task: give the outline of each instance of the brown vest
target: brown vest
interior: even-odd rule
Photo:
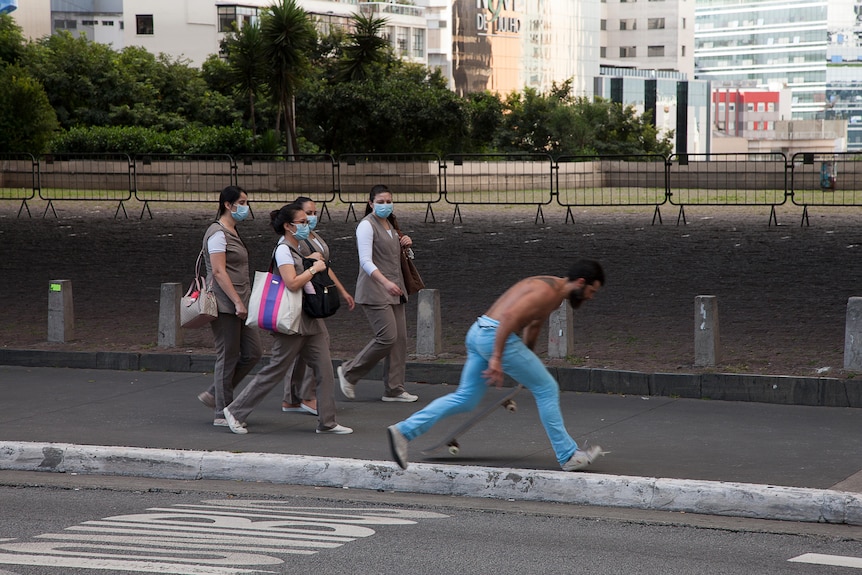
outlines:
[[[400,263],[401,251],[399,236],[393,227],[391,231],[392,236],[372,213],[363,218],[371,223],[373,232],[372,260],[382,274],[400,287],[406,300],[406,290],[402,276]],[[400,297],[391,295],[376,281],[360,268],[354,297],[356,303],[368,305],[396,305],[402,302]]]
[[[219,313],[235,314],[236,310],[232,301],[213,278],[212,266],[207,246],[208,239],[218,231],[223,231],[226,237],[226,270],[236,292],[247,307],[249,302],[251,291],[251,285],[249,271],[249,258],[247,249],[240,238],[225,228],[219,222],[214,222],[207,230],[204,236],[202,244],[207,273],[207,282],[213,284],[213,290],[216,295]]]

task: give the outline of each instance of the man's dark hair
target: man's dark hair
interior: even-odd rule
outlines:
[[[586,259],[580,259],[573,264],[570,269],[567,276],[570,281],[574,281],[583,278],[588,285],[598,281],[604,286],[605,284],[605,275],[601,266],[597,261]]]

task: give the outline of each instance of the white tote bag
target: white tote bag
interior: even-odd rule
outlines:
[[[277,274],[272,274],[271,267],[269,272],[256,271],[253,283],[246,325],[258,327],[265,330],[291,335],[300,334],[302,308],[302,291],[290,291],[284,284],[282,278]]]

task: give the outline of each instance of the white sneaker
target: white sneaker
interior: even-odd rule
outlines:
[[[337,373],[340,385],[340,388],[344,396],[350,399],[355,399],[355,384],[351,384],[344,375],[343,368],[340,364],[337,368]]]
[[[590,465],[596,458],[607,453],[602,450],[600,446],[595,445],[583,450],[578,449],[573,455],[561,468],[565,471],[575,471],[583,469]]]
[[[316,433],[321,434],[349,434],[353,433],[353,429],[339,424],[336,424],[334,427],[326,429],[316,429]]]
[[[247,434],[248,430],[239,422],[235,418],[229,411],[226,407],[223,412],[229,428],[233,433],[238,434]]]
[[[384,396],[380,399],[385,402],[402,402],[406,403],[415,402],[419,399],[418,395],[411,394],[405,391],[400,394],[396,396]]]
[[[388,434],[392,458],[402,469],[406,469],[408,466],[408,441],[404,435],[399,431],[396,425],[388,426]]]
[[[213,422],[213,426],[220,427],[229,427],[227,420],[223,418],[216,418]],[[242,427],[246,427],[246,422],[242,422]]]

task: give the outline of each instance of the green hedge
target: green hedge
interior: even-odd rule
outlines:
[[[238,123],[227,127],[190,127],[168,132],[163,132],[141,127],[98,127],[72,128],[55,136],[49,146],[52,153],[125,153],[131,155],[151,153],[178,154],[238,154],[259,152],[272,153],[278,151],[259,148],[272,146],[272,138],[254,138],[251,131],[243,128]]]

